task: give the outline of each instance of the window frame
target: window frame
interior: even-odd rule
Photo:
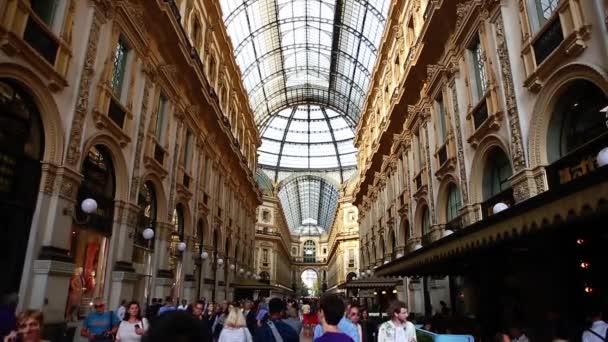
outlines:
[[[110,77],[110,86],[112,93],[121,104],[123,104],[128,90],[128,84],[125,88],[125,81],[130,79],[130,65],[132,61],[132,52],[133,50],[126,39],[123,34],[120,34],[112,54],[112,71]],[[118,52],[121,47],[125,48],[121,55],[119,63],[120,67],[120,73],[118,76],[119,80],[116,79],[117,75],[117,58]]]
[[[467,54],[469,57],[470,70],[469,75],[469,83],[474,106],[484,100],[489,88],[489,82],[486,67],[486,61],[484,61],[484,56],[485,56],[481,39],[481,35],[478,31],[467,46]]]

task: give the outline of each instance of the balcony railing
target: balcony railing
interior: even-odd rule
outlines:
[[[422,235],[421,242],[421,243],[423,246],[427,246],[431,244],[433,242],[432,240],[432,236],[430,232],[427,233]]]
[[[57,54],[59,48],[59,44],[51,33],[49,33],[45,25],[37,18],[33,14],[28,17],[23,39],[47,61],[52,65],[54,65]]]
[[[164,159],[164,151],[162,147],[157,143],[155,143],[154,148],[154,159],[161,165],[163,165]]]
[[[124,128],[125,116],[126,118],[126,112],[120,104],[112,97],[111,98],[108,113],[109,118],[120,128]]]
[[[437,152],[438,164],[440,168],[447,160],[447,143],[445,143]]]
[[[484,122],[485,122],[488,117],[488,111],[487,104],[484,98],[473,112],[472,114],[474,126],[475,130],[479,129]]]
[[[550,165],[546,168],[547,180],[550,189],[557,189],[560,185],[568,183],[578,179],[581,179],[593,172],[598,168],[597,159],[598,152],[608,145],[608,132],[604,134],[573,151]]]
[[[564,39],[561,22],[559,16],[556,16],[552,22],[546,24],[545,30],[541,33],[533,43],[533,47],[536,59],[536,64],[539,65],[557,48]]]
[[[459,230],[463,228],[462,219],[459,215],[458,217],[457,217],[446,223],[445,228],[445,230],[450,230],[454,232]]]
[[[515,203],[513,195],[513,188],[509,188],[482,202],[481,206],[483,218],[486,218],[493,215],[493,208],[496,204],[501,202],[511,206]]]

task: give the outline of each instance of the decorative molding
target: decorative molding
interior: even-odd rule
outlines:
[[[469,203],[468,188],[468,184],[464,157],[463,144],[458,103],[457,91],[455,81],[451,85],[452,95],[451,93],[456,132],[457,157],[459,169],[460,181],[460,187],[462,195],[463,203]]]
[[[95,6],[94,11],[93,20],[89,35],[88,45],[86,51],[85,59],[82,71],[82,76],[79,85],[78,95],[73,119],[72,120],[72,126],[69,137],[69,143],[66,156],[66,164],[74,168],[78,169],[78,162],[80,158],[82,137],[84,121],[89,105],[89,92],[91,87],[91,83],[94,71],[94,66],[97,53],[97,48],[100,32],[100,27],[102,23],[102,16]]]
[[[519,116],[513,81],[512,75],[512,71],[508,52],[508,48],[504,31],[504,27],[502,15],[498,15],[495,22],[497,41],[497,52],[500,64],[501,72],[503,76],[503,85],[505,94],[507,110],[510,126],[510,148],[511,156],[515,174],[525,168],[526,164],[519,120]]]

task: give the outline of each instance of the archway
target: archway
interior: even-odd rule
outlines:
[[[101,294],[104,288],[109,241],[112,234],[114,219],[114,200],[116,192],[116,179],[113,158],[109,148],[104,145],[97,144],[90,147],[84,157],[81,170],[83,178],[78,191],[72,228],[70,255],[74,257],[75,273],[70,282],[66,318],[71,320],[73,313],[77,313],[82,301],[81,295],[88,300]],[[80,207],[80,203],[87,198],[93,198],[97,203],[97,210],[90,214],[85,214]],[[78,290],[78,284],[83,284],[80,288],[85,290]]]
[[[0,295],[18,292],[29,238],[33,215],[37,201],[41,171],[41,162],[45,150],[44,129],[38,108],[30,94],[12,80],[0,79],[0,221],[2,225],[2,248],[0,252],[0,266],[5,277],[0,284]]]
[[[302,292],[302,296],[309,297],[317,297],[320,293],[319,281],[319,277],[317,271],[313,269],[307,269],[302,272],[301,277],[302,287],[301,285]]]

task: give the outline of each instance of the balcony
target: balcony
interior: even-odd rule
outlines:
[[[108,112],[108,116],[120,129],[124,129],[125,119],[126,115],[126,111],[122,105],[113,97],[111,97]]]
[[[484,98],[480,103],[474,110],[472,113],[473,122],[475,131],[476,130],[478,130],[488,118],[488,111],[487,104]]]
[[[421,242],[422,246],[426,246],[430,245],[433,241],[432,234],[431,232],[426,232],[428,233],[423,234],[421,238]]]
[[[599,167],[596,160],[599,151],[608,145],[608,132],[604,134],[568,154],[550,165],[546,168],[547,180],[550,190],[557,189],[562,185],[568,183],[581,180],[597,170]]]
[[[554,51],[555,51],[564,39],[560,17],[556,15],[551,22],[547,23],[543,30],[532,44],[536,60],[536,64],[539,65]]]
[[[23,39],[47,61],[51,65],[55,65],[57,54],[59,47],[59,43],[55,35],[50,32],[44,23],[34,15],[29,15],[23,37]]]

